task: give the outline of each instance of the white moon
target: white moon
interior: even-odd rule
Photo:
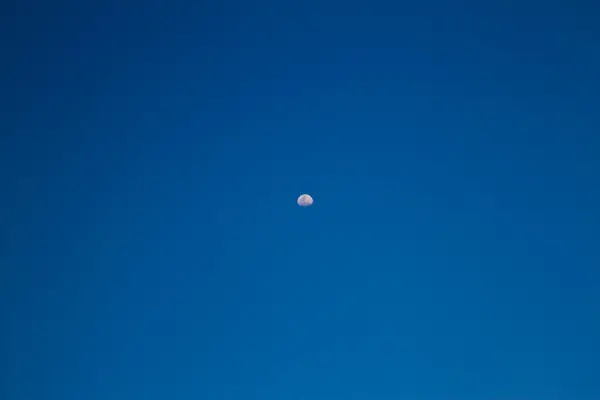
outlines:
[[[310,195],[306,194],[302,194],[302,195],[298,197],[297,202],[298,205],[302,207],[307,207],[312,205],[313,203],[313,199]]]

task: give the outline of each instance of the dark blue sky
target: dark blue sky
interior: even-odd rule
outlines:
[[[0,156],[1,183],[0,302],[2,313],[2,398],[9,400],[253,399],[268,400],[572,400],[600,398],[600,151],[600,11],[589,1],[441,2],[344,2],[224,1],[123,2],[26,2],[4,8],[0,26],[3,42]],[[305,210],[295,205],[297,195],[311,193],[316,205]]]

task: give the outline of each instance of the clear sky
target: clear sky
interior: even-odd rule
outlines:
[[[8,2],[0,26],[2,40],[0,148],[0,214],[1,398],[8,400],[249,400],[575,400],[600,398],[600,25],[600,10],[590,1],[326,1],[131,1]],[[296,198],[306,192],[316,200],[312,208],[297,207]]]

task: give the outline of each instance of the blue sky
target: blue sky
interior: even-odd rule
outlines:
[[[453,400],[564,400],[600,398],[600,333],[600,192],[598,188],[600,137],[600,52],[599,9],[590,2],[435,2],[191,2],[24,3],[8,7],[3,16],[2,114],[0,144],[1,197],[0,302],[3,311],[2,384],[5,399],[70,399]],[[294,202],[304,192],[315,198],[314,207],[300,208]]]

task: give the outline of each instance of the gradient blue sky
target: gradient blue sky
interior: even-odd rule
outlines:
[[[599,8],[590,1],[425,1],[397,2],[287,1],[143,2],[26,2],[4,6],[0,30],[3,42],[0,156],[1,183],[0,302],[2,313],[2,399],[13,400],[221,399],[226,400],[575,400],[600,398],[600,43]],[[315,206],[302,210],[294,201],[304,191],[314,195]]]

